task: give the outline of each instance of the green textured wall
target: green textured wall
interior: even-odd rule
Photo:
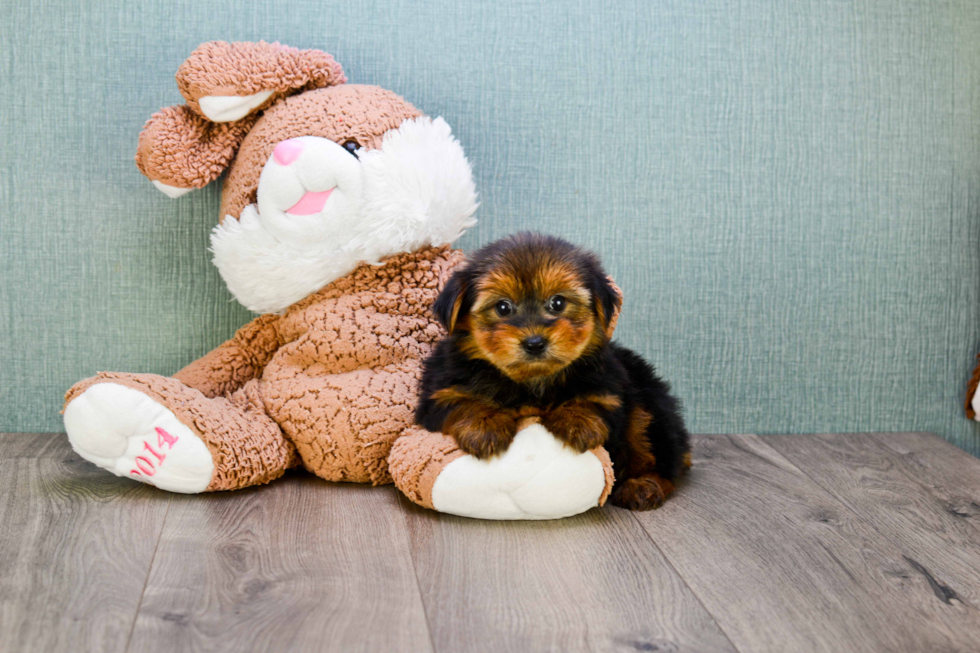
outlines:
[[[180,101],[172,75],[189,52],[204,40],[273,40],[332,52],[353,81],[383,85],[453,125],[473,162],[481,195],[480,225],[460,243],[467,249],[522,228],[552,231],[597,249],[628,295],[619,337],[654,360],[686,401],[691,428],[700,432],[814,432],[912,429],[933,430],[974,453],[980,453],[980,436],[960,407],[980,337],[980,222],[980,2],[750,0],[497,2],[290,2],[255,4],[222,1],[0,2],[0,431],[57,431],[61,395],[72,382],[102,369],[170,373],[231,335],[250,315],[231,301],[205,251],[218,208],[218,187],[169,201],[140,176],[131,160],[140,126],[155,109]]]

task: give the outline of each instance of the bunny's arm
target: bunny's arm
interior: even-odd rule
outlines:
[[[277,328],[280,317],[274,314],[267,314],[258,317],[237,331],[233,337],[201,358],[184,367],[174,377],[189,386],[198,390],[209,398],[223,396],[240,388],[248,381],[258,377],[282,343]]]

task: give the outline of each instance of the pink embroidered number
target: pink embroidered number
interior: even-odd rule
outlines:
[[[159,452],[152,447],[149,442],[143,440],[144,448],[152,457],[152,459],[146,455],[140,455],[135,458],[135,464],[138,469],[132,469],[129,474],[139,476],[152,476],[157,472],[157,467],[163,463],[167,455],[161,451],[165,448],[172,449],[174,444],[178,441],[178,437],[171,434],[162,428],[156,426],[155,430],[157,434],[157,445]]]
[[[148,460],[145,456],[140,456],[135,459],[136,464],[140,471],[135,470],[131,470],[131,474],[140,475],[140,472],[148,476],[154,475],[156,470],[153,466],[152,462]]]
[[[179,439],[177,437],[170,434],[165,430],[157,426],[156,431],[158,435],[158,446],[162,448],[166,444],[168,448],[172,448],[173,444]]]

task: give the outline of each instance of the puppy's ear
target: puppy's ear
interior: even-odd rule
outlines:
[[[592,295],[593,307],[599,322],[603,325],[607,336],[611,337],[620,313],[622,302],[622,292],[612,279],[600,269],[593,271],[590,280],[590,288]]]
[[[432,309],[435,316],[449,334],[453,332],[460,318],[465,316],[468,312],[469,308],[466,304],[468,285],[463,271],[457,271],[450,278],[434,303]]]

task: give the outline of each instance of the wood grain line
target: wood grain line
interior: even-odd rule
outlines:
[[[628,511],[643,531],[644,535],[648,538],[651,544],[662,556],[665,563],[670,569],[681,581],[697,602],[706,613],[710,615],[710,612],[704,602],[698,594],[695,587],[692,587],[684,578],[646,530],[644,526],[635,512]],[[725,637],[732,649],[739,650],[732,639],[719,622],[712,617],[713,622],[717,625],[720,630]],[[685,482],[682,479],[681,483]]]
[[[921,486],[938,500],[942,509],[959,520],[970,525],[980,534],[980,460],[966,453],[954,445],[931,433],[881,433],[867,436],[879,445],[894,454],[893,463],[908,475],[917,479]]]
[[[64,459],[70,450],[66,434],[38,433],[0,433],[0,460],[11,460],[16,458],[39,459]]]
[[[731,651],[736,650],[628,512],[610,507],[563,520],[539,522],[490,522],[457,517],[424,510],[404,500],[416,569],[436,651],[551,651],[608,650]]]
[[[153,567],[159,547],[160,538],[158,537],[144,581],[143,587],[134,613],[132,622],[126,642],[125,651],[129,651],[138,616]],[[166,526],[166,518],[169,513],[170,503],[168,500],[166,512],[164,514],[163,523],[161,527],[161,536],[164,527]]]
[[[204,495],[175,496],[138,615],[131,646],[135,651],[204,650],[431,651],[431,640],[410,555],[405,525],[396,488],[328,483],[299,470],[265,487]]]
[[[959,615],[963,627],[972,626],[970,631],[980,634],[980,558],[980,546],[974,526],[969,521],[951,514],[947,504],[930,492],[930,487],[938,485],[933,476],[917,474],[907,468],[900,455],[865,434],[836,434],[813,436],[762,436],[764,440],[793,462],[815,482],[840,500],[860,519],[896,545],[913,572],[920,574],[927,582],[939,601],[949,605],[951,597],[974,608]],[[932,440],[923,434],[907,434],[910,439]],[[980,503],[980,495],[974,495],[973,502]],[[938,450],[931,441],[930,451]]]
[[[170,495],[138,483],[112,475],[81,459],[70,450],[66,437],[47,434],[17,434],[0,438],[0,637],[0,651],[124,651],[155,548],[159,539]]]
[[[790,651],[970,650],[978,635],[969,621],[964,625],[958,608],[938,602],[927,580],[913,570],[896,547],[758,436],[699,436],[694,439],[694,467],[690,477],[663,509],[635,516],[739,650]]]

